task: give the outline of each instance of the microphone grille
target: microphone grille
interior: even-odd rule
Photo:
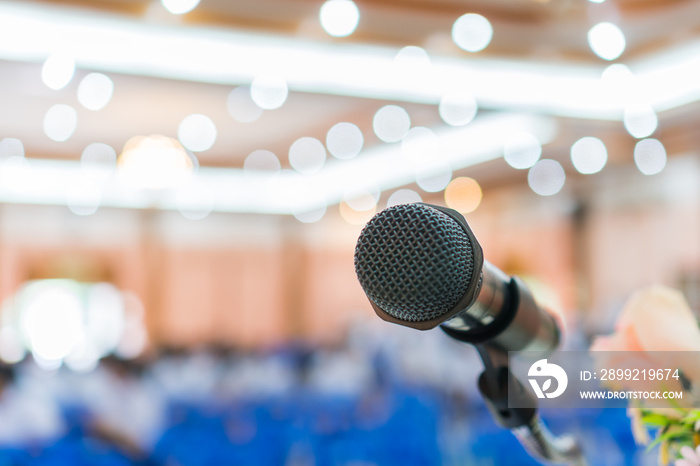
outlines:
[[[439,210],[423,204],[402,204],[385,209],[370,220],[361,233],[356,246],[354,260],[356,274],[365,293],[376,306],[396,319],[412,322],[423,322],[446,315],[465,295],[473,277],[474,267],[474,250],[469,237],[462,226],[453,218]]]

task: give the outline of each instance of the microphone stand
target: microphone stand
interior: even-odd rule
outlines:
[[[537,414],[537,400],[509,370],[507,353],[501,349],[487,343],[475,344],[484,364],[484,370],[478,378],[478,388],[488,408],[497,424],[510,430],[532,457],[545,464],[564,464],[578,466],[585,466],[586,462],[576,441],[570,436],[555,437],[548,429]],[[509,380],[511,388],[515,387],[514,392],[510,393],[511,399],[518,401],[516,406],[532,406],[528,408],[508,408],[509,390]]]

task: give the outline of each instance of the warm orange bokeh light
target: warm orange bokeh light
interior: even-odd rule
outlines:
[[[373,217],[376,212],[376,204],[369,209],[364,211],[358,211],[354,209],[344,201],[339,204],[340,213],[343,219],[350,224],[355,225],[362,225],[366,223]]]
[[[470,213],[477,209],[482,199],[482,191],[480,186],[476,180],[468,177],[460,177],[451,181],[445,190],[445,201],[447,206],[462,213]]]

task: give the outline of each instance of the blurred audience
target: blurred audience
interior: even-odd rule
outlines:
[[[215,346],[193,350],[164,348],[138,360],[122,360],[109,356],[89,372],[79,373],[63,367],[51,372],[39,369],[30,356],[19,364],[0,368],[0,464],[93,465],[139,464],[176,466],[233,464],[248,465],[521,465],[534,464],[510,434],[494,424],[479,397],[475,383],[482,366],[474,349],[449,339],[441,331],[417,332],[379,322],[352,325],[345,340],[334,345],[313,347],[297,344],[257,351]],[[638,451],[633,442],[624,410],[576,411],[548,414],[554,429],[569,430],[582,437],[584,445],[606,445],[606,449],[592,448],[592,464],[640,464]]]

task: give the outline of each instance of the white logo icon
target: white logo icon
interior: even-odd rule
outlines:
[[[541,388],[536,378],[529,378],[529,381],[538,398],[555,398],[561,395],[566,389],[568,382],[568,378],[566,372],[558,365],[552,363],[548,363],[546,359],[541,359],[532,364],[528,372],[528,377],[546,378]],[[557,383],[555,390],[549,391],[552,384],[552,379],[555,379]]]

